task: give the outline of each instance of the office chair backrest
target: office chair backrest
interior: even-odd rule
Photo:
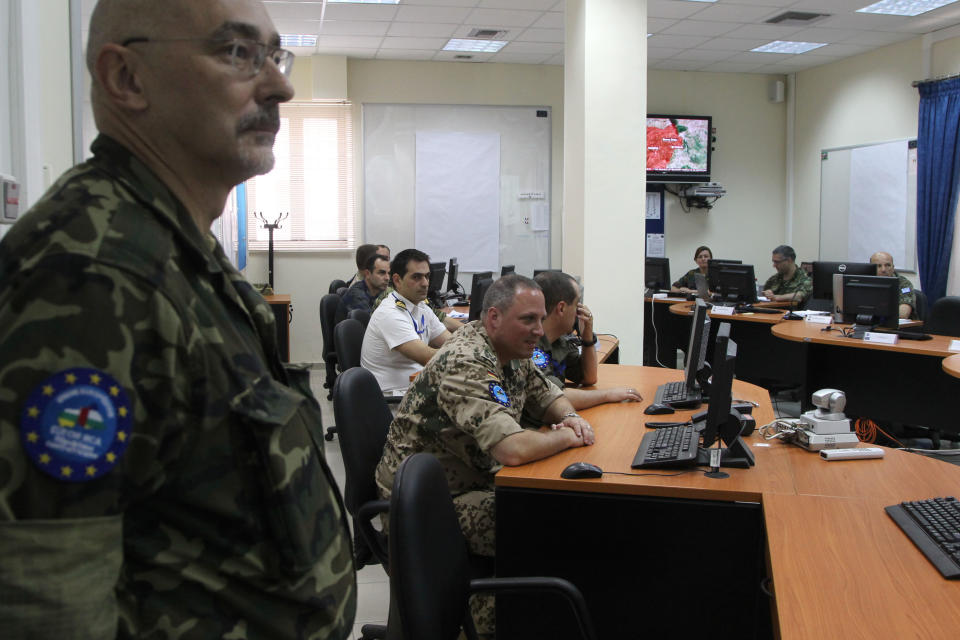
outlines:
[[[354,516],[361,505],[379,498],[375,482],[375,470],[381,458],[392,416],[375,376],[368,370],[361,367],[354,367],[343,372],[336,381],[333,394],[334,419],[337,424],[346,475],[346,483],[344,495],[346,507]]]
[[[914,292],[916,300],[915,311],[918,320],[925,322],[928,320],[929,314],[928,301],[924,291],[914,289]]]
[[[371,316],[371,312],[361,309],[355,309],[350,311],[347,315],[348,318],[353,319],[358,321],[366,328],[369,322]]]
[[[333,279],[328,288],[328,293],[337,293],[339,289],[346,286],[346,282],[342,280],[338,279]]]
[[[960,297],[948,296],[938,299],[930,308],[928,320],[925,324],[925,331],[929,333],[960,337]]]
[[[348,318],[336,324],[334,328],[334,344],[339,368],[342,373],[352,368],[360,366],[361,351],[365,328],[358,320]]]
[[[333,331],[335,323],[335,314],[340,300],[340,296],[334,293],[324,295],[321,299],[319,311],[321,323],[321,329],[323,341],[323,355],[325,362],[333,362],[335,357],[335,350],[333,340]]]
[[[436,458],[429,454],[418,453],[405,458],[395,475],[390,504],[389,539],[391,610],[388,628],[393,632],[399,622],[403,638],[423,640],[452,640],[457,638],[467,612],[470,576],[467,546],[459,526],[444,472]]]

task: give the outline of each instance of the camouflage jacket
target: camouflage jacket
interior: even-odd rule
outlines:
[[[793,277],[787,280],[778,272],[771,276],[765,283],[763,287],[763,291],[772,290],[776,295],[792,293],[796,293],[798,304],[811,295],[812,291],[812,280],[803,268],[797,267]]]
[[[894,276],[898,278],[899,282],[899,297],[898,304],[902,304],[910,305],[911,311],[909,318],[916,320],[918,317],[916,306],[916,296],[914,288],[909,280],[894,270]]]
[[[443,466],[451,492],[456,495],[470,491],[492,489],[494,474],[502,467],[488,452],[505,437],[521,431],[519,421],[523,412],[539,419],[549,405],[562,395],[562,391],[547,380],[530,359],[512,361],[501,367],[481,321],[474,321],[455,332],[432,358],[410,386],[391,425],[376,477],[380,492],[385,497],[390,495],[395,471],[403,459],[416,452],[427,452],[436,456]]]
[[[536,367],[541,370],[546,378],[562,389],[566,379],[577,385],[583,381],[583,373],[578,339],[572,335],[565,335],[560,337],[551,344],[545,336],[541,337],[540,341],[532,356],[532,360]]]
[[[371,296],[365,280],[360,280],[348,288],[341,297],[335,316],[335,323],[339,323],[346,318],[350,311],[357,309],[365,310],[372,314],[375,308],[374,304],[375,296]]]
[[[268,305],[234,269],[211,234],[200,232],[184,207],[146,167],[113,140],[101,135],[92,146],[94,158],[66,173],[0,242],[0,564],[0,637],[153,638],[346,638],[351,634],[356,604],[355,575],[342,500],[324,457],[319,408],[309,389],[292,388],[278,357],[274,317]]]
[[[679,288],[686,288],[694,290],[697,290],[696,279],[696,274],[700,273],[699,268],[694,268],[685,273],[681,278],[674,282],[672,286]],[[709,278],[708,273],[707,276]]]

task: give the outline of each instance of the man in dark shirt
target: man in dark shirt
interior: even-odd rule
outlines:
[[[380,254],[374,254],[368,258],[363,272],[363,278],[352,285],[341,297],[335,316],[335,322],[338,323],[347,317],[350,311],[357,309],[372,313],[375,307],[374,302],[389,284],[389,261]]]

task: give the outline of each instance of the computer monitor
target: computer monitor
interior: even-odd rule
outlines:
[[[757,285],[753,265],[722,263],[710,269],[710,275],[716,277],[716,284],[713,289],[719,301],[730,303],[751,304],[757,301],[756,290]]]
[[[448,274],[447,283],[447,292],[452,295],[457,295],[462,292],[462,288],[458,282],[458,258],[450,258],[449,260],[447,274]]]
[[[859,326],[881,326],[895,330],[899,325],[899,280],[895,277],[869,276],[834,274],[834,321],[844,323],[853,323]]]
[[[733,259],[712,258],[708,260],[708,285],[711,290],[715,290],[717,284],[716,277],[716,268],[724,264],[742,264],[742,260]]]
[[[873,276],[877,275],[876,265],[871,263],[847,262],[821,261],[814,261],[812,274],[813,280],[813,288],[811,297],[815,299],[833,300],[833,275],[839,274]]]
[[[430,276],[428,288],[428,297],[433,298],[442,290],[443,282],[446,271],[444,262],[429,262]]]
[[[492,279],[493,275],[491,271],[485,271],[483,272],[479,272],[472,274],[471,286],[470,293],[470,297],[472,301],[474,293],[478,291],[479,282],[486,279]]]
[[[501,277],[515,273],[515,265],[504,265],[501,269]]]
[[[704,366],[711,323],[705,301],[697,299],[695,304],[694,313],[691,326],[684,370],[685,374],[685,382],[688,389],[693,390],[698,386],[697,375]]]
[[[656,290],[661,290],[670,289],[671,285],[669,265],[669,259],[664,257],[645,257],[645,285],[647,289]]]
[[[468,320],[471,321],[479,319],[480,317],[483,305],[483,299],[493,282],[490,272],[485,272],[487,276],[475,282],[471,290],[471,295]]]
[[[724,322],[720,324],[717,332],[713,357],[711,365],[712,379],[710,386],[710,395],[705,425],[702,434],[702,449],[699,453],[698,460],[699,464],[709,464],[709,452],[705,450],[720,439],[727,448],[721,449],[720,466],[746,468],[755,464],[754,456],[740,435],[741,427],[739,413],[731,408],[732,390],[737,352],[737,345],[730,337],[731,323]]]

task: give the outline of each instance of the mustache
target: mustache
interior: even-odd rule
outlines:
[[[237,131],[240,133],[251,130],[269,130],[275,132],[279,130],[280,124],[279,109],[277,105],[273,105],[244,116],[241,118],[237,125]]]

